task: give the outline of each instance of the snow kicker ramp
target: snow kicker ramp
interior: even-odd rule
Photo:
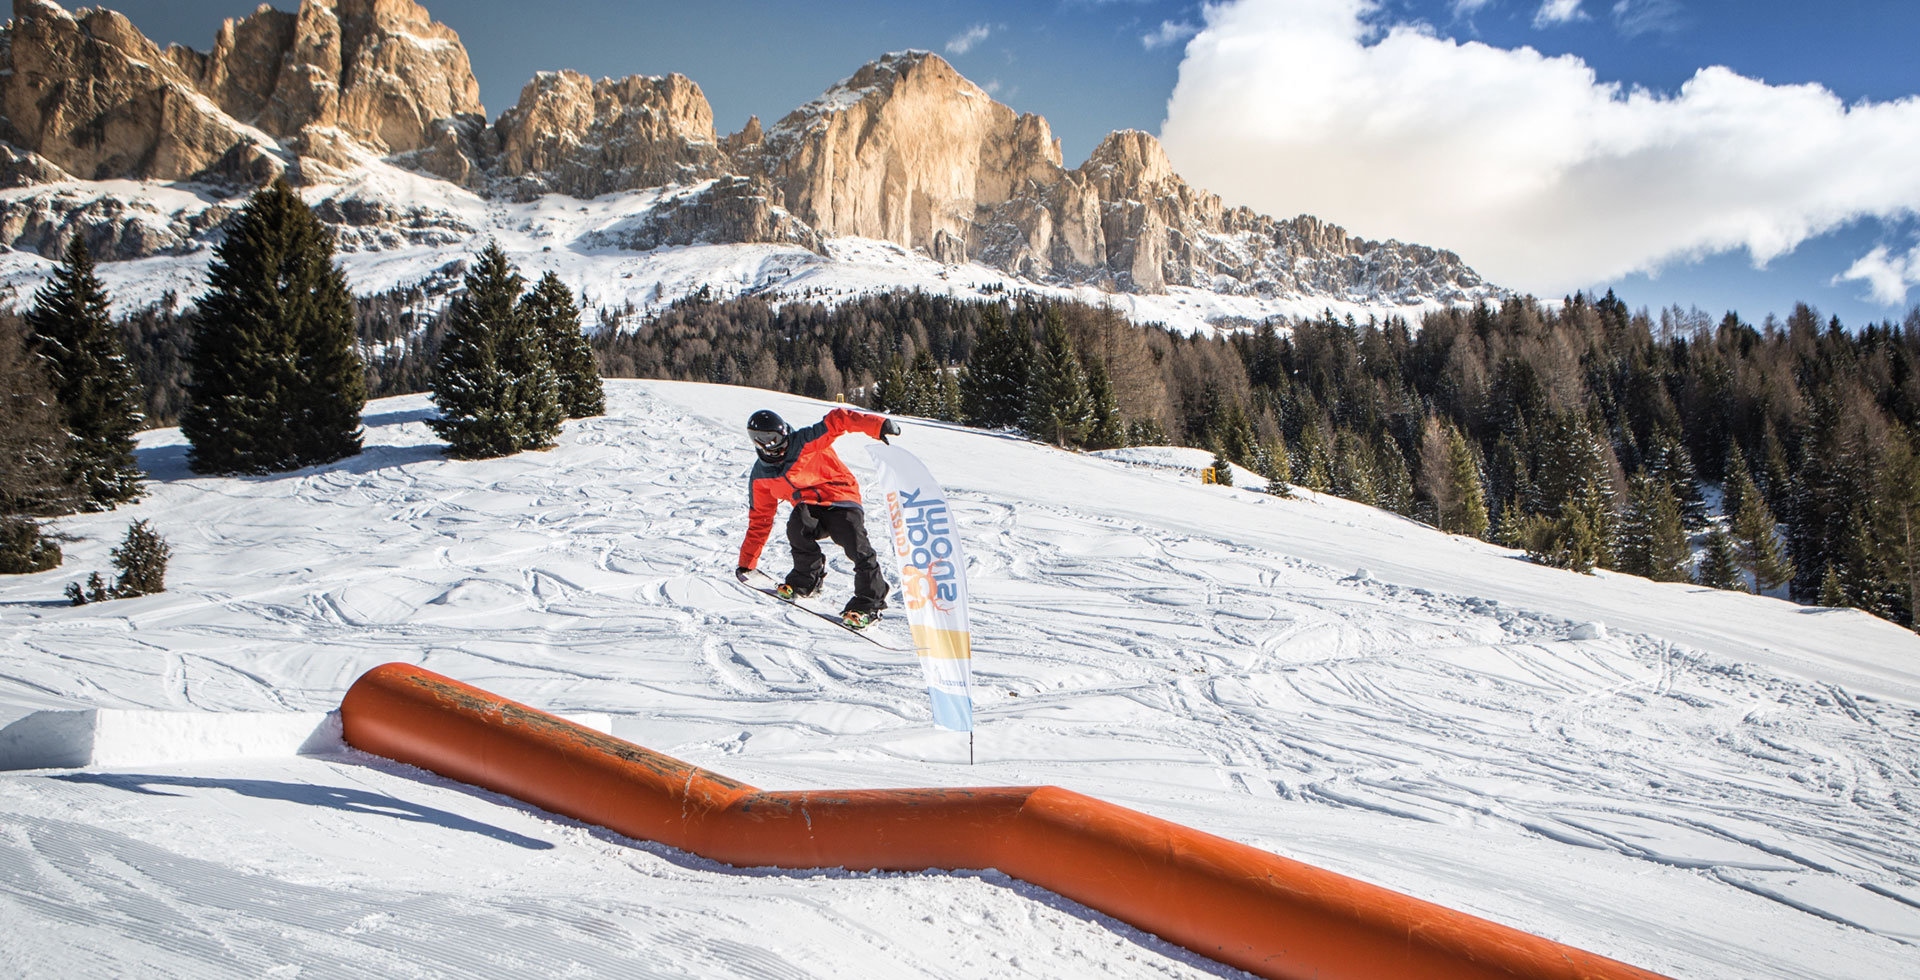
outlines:
[[[367,672],[349,690],[340,708],[346,741],[354,747],[515,797],[543,809],[737,866],[911,871],[991,868],[1048,889],[1215,960],[1267,977],[1325,980],[1544,978],[1559,980],[1658,980],[1658,975],[1582,950],[1060,788],[1038,787],[767,792],[408,664],[387,664]]]

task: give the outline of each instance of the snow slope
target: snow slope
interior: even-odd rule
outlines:
[[[420,395],[369,405],[367,453],[336,465],[261,479],[193,478],[174,430],[142,437],[154,493],[137,507],[62,522],[79,540],[61,570],[0,581],[0,724],[35,708],[161,708],[197,712],[329,710],[363,669],[406,660],[550,710],[611,713],[615,734],[768,789],[1056,783],[1683,978],[1894,977],[1920,969],[1920,638],[1868,616],[1615,576],[1575,576],[1344,501],[1307,494],[1292,501],[1195,481],[1191,450],[1136,450],[1102,459],[937,423],[908,422],[902,440],[948,484],[972,561],[980,763],[967,767],[965,738],[932,729],[918,665],[740,589],[728,575],[744,525],[745,415],[762,406],[805,420],[826,406],[764,391],[650,382],[609,382],[610,415],[570,424],[557,449],[484,463],[442,459]],[[0,957],[27,975],[290,976],[1206,976],[1233,972],[991,871],[956,876],[738,870],[580,825],[389,762],[342,753],[0,773]],[[75,609],[57,599],[65,583],[107,566],[107,550],[133,518],[150,518],[176,550],[166,594]],[[846,437],[841,454],[864,476],[860,437]]]

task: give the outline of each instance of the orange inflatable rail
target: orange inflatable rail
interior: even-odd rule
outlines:
[[[1658,974],[1056,787],[766,792],[416,667],[389,663],[366,673],[350,689],[341,707],[345,739],[356,748],[503,793],[544,809],[734,865],[903,871],[994,868],[1084,904],[1206,956],[1265,977],[1328,980],[1551,978],[1558,980],[1655,980]]]

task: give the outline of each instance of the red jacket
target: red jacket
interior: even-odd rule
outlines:
[[[860,507],[861,491],[853,475],[831,446],[837,436],[856,431],[880,439],[885,417],[844,409],[833,409],[820,422],[792,431],[784,458],[774,463],[757,459],[749,478],[749,524],[737,561],[740,567],[754,568],[770,534],[780,502]]]

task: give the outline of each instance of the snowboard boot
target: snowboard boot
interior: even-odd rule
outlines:
[[[817,590],[800,591],[791,585],[783,582],[774,590],[774,594],[780,599],[791,602],[809,597],[815,594]]]
[[[881,618],[879,614],[870,612],[852,610],[848,610],[842,613],[841,621],[847,628],[855,630],[862,630]]]

